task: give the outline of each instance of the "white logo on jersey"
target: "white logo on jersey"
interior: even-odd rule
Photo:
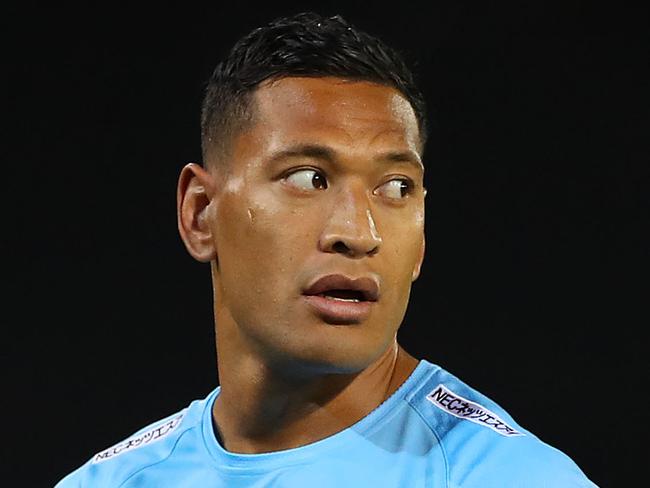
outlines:
[[[184,412],[179,415],[145,432],[120,443],[95,455],[92,460],[92,463],[99,463],[124,453],[128,451],[159,440],[171,433],[180,423],[184,415]]]
[[[507,424],[496,414],[479,404],[470,401],[452,392],[440,383],[432,392],[428,394],[426,398],[439,408],[446,412],[459,418],[468,420],[477,424],[487,427],[504,436],[514,436],[525,435]]]

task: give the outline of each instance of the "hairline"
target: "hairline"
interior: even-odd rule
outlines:
[[[406,94],[400,88],[388,83],[366,77],[342,76],[317,74],[313,75],[298,73],[288,73],[270,76],[262,80],[249,90],[245,91],[240,97],[242,104],[243,113],[230,117],[221,138],[218,142],[209,141],[214,130],[212,126],[207,134],[202,134],[202,139],[208,138],[207,144],[203,139],[203,167],[228,174],[231,170],[230,162],[235,141],[244,131],[250,129],[255,122],[258,111],[258,104],[256,100],[256,96],[260,88],[276,83],[287,78],[307,78],[336,79],[346,83],[357,83],[364,82],[394,89],[409,105],[415,117],[418,129],[418,140],[417,151],[422,158],[424,151],[421,122],[417,115],[416,109]],[[215,157],[220,161],[214,161]]]

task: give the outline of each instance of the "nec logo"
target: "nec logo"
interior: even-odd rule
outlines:
[[[184,413],[181,414],[137,436],[131,438],[95,455],[92,460],[92,464],[100,463],[119,455],[142,446],[162,439],[176,429],[182,420]]]
[[[428,394],[426,398],[436,406],[442,410],[461,419],[465,419],[488,428],[506,437],[525,435],[507,424],[496,414],[479,404],[470,401],[452,392],[440,383],[432,392]]]

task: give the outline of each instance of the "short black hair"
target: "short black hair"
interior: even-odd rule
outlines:
[[[309,77],[335,77],[356,81],[367,81],[392,87],[402,93],[412,106],[418,123],[422,151],[427,137],[426,109],[423,95],[415,84],[413,75],[398,52],[378,39],[355,28],[340,16],[325,17],[312,12],[303,12],[290,17],[281,18],[254,30],[237,42],[223,61],[219,63],[208,81],[201,113],[201,139],[204,162],[208,160],[208,151],[216,150],[221,154],[227,154],[234,136],[246,127],[253,117],[251,103],[252,97],[258,85],[264,81],[294,76]]]

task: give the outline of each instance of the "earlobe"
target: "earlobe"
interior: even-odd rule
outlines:
[[[183,168],[179,177],[177,192],[177,217],[179,233],[189,253],[197,260],[203,262],[208,262],[216,259],[216,250],[209,218],[211,205],[214,195],[214,182],[212,176],[198,164],[190,163]]]

